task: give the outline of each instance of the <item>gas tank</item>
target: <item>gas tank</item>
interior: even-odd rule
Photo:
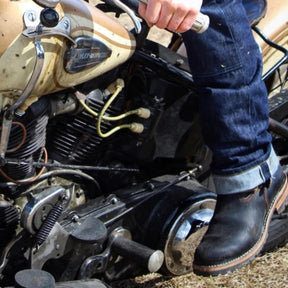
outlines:
[[[258,26],[265,36],[275,43],[288,49],[288,1],[278,0],[267,0],[267,12],[264,18],[260,22],[257,26]],[[275,65],[284,55],[283,53],[275,49],[270,46],[265,42],[255,33],[254,34],[256,40],[261,48],[263,57],[263,72],[265,73]]]
[[[42,1],[22,0],[15,1],[7,0],[0,0],[0,71],[1,75],[0,88],[0,104],[1,108],[8,104],[12,104],[25,94],[29,94],[21,105],[22,110],[26,109],[42,95],[52,93],[82,83],[98,76],[116,67],[131,57],[135,49],[135,37],[114,19],[88,3],[81,0],[70,0],[54,1],[56,6],[52,8],[42,6],[37,3]]]

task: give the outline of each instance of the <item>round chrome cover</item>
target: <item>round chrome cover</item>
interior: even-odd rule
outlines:
[[[177,218],[168,232],[166,244],[164,248],[165,262],[166,268],[172,275],[180,275],[185,274],[192,270],[193,259],[195,251],[206,231],[213,215],[216,202],[215,199],[204,199],[204,200],[197,202],[183,210],[181,214]]]
[[[49,7],[52,8],[56,6],[61,0],[35,0],[33,1],[45,7]]]

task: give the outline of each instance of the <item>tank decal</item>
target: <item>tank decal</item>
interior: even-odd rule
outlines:
[[[76,46],[72,45],[65,53],[64,61],[65,65],[65,70],[69,73],[75,73],[82,70],[93,67],[102,62],[111,56],[112,51],[106,45],[94,38],[85,36],[86,37],[80,37],[74,40],[77,44]]]

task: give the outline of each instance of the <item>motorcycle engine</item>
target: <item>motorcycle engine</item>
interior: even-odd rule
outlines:
[[[14,233],[21,217],[21,212],[25,210],[30,197],[34,198],[34,202],[46,203],[50,211],[55,202],[44,196],[39,201],[36,194],[45,195],[50,193],[51,186],[56,187],[62,187],[64,178],[65,188],[69,182],[69,202],[75,195],[84,195],[81,186],[84,182],[88,190],[91,185],[94,194],[93,196],[109,192],[133,181],[135,173],[121,171],[122,168],[135,168],[134,155],[143,155],[143,153],[138,153],[142,146],[140,142],[147,138],[147,134],[143,133],[138,135],[126,129],[105,137],[99,135],[97,128],[97,118],[79,104],[76,94],[81,94],[85,99],[85,103],[92,110],[99,115],[108,99],[106,88],[114,76],[106,76],[86,83],[73,90],[67,90],[50,95],[43,96],[36,102],[31,105],[23,115],[14,115],[5,162],[0,169],[0,185],[3,196],[3,202],[0,212],[11,216],[1,217],[0,228],[4,233],[10,230],[10,236]],[[106,108],[105,115],[113,117],[140,105],[138,96],[134,102],[128,99],[126,93],[120,93],[110,106]],[[132,121],[133,117],[139,122],[139,117],[131,115],[128,120],[110,121],[102,120],[101,125],[101,134],[108,133],[114,128]],[[25,223],[26,220],[32,222],[28,216],[25,221],[21,220],[22,225],[32,233],[36,233],[42,222],[41,217],[36,219],[37,225],[36,229],[34,223]],[[82,165],[87,165],[96,169],[89,170],[81,169]],[[143,126],[147,126],[150,120],[142,119]],[[74,203],[84,203],[82,197]],[[53,193],[57,195],[63,190],[54,188],[58,191]],[[98,170],[99,166],[104,167],[106,171]],[[56,164],[67,165],[61,168]],[[56,177],[54,175],[60,176],[60,180]],[[6,234],[4,238],[9,239]]]

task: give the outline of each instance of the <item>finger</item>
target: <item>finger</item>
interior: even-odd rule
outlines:
[[[147,5],[143,3],[139,3],[138,11],[139,15],[145,19],[146,12],[147,8]]]
[[[191,29],[192,26],[196,19],[198,14],[194,14],[196,13],[190,11],[190,12],[186,14],[183,20],[176,29],[175,31],[179,33],[183,33]]]
[[[183,18],[183,19],[176,29],[174,31],[181,33],[183,33],[191,29],[199,14],[201,6],[202,6],[202,0],[193,0],[193,5],[191,6],[191,2],[185,2],[187,1],[182,2],[183,5],[187,5],[191,7],[190,8],[186,9],[187,13]],[[175,26],[177,24],[176,22]]]
[[[174,16],[175,8],[170,4],[172,3],[163,2],[161,9],[156,26],[161,29],[167,28],[171,20]]]
[[[186,7],[177,7],[176,11],[173,14],[166,26],[169,30],[177,32],[180,26],[184,20],[188,12],[187,11],[185,8]]]
[[[153,24],[153,25],[157,23],[159,18],[160,13],[162,4],[162,1],[154,0],[149,0],[147,6],[146,11],[144,19],[149,23]]]

